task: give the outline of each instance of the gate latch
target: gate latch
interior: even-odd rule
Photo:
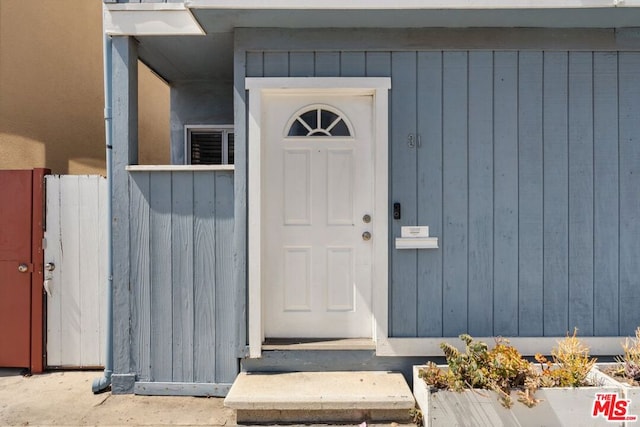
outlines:
[[[24,273],[31,272],[33,269],[33,264],[29,263],[20,263],[17,268],[17,269],[20,273]]]

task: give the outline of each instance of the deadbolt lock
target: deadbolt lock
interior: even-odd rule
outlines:
[[[364,223],[370,223],[371,221],[371,216],[369,214],[365,214],[362,219]]]
[[[27,264],[23,263],[18,266],[18,270],[20,273],[24,273],[28,272],[29,268],[29,266]]]

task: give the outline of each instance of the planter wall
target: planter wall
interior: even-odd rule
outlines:
[[[569,388],[541,388],[536,393],[536,397],[542,401],[530,409],[517,401],[517,392],[511,393],[514,404],[510,410],[502,406],[497,393],[487,390],[470,390],[459,393],[451,391],[433,390],[418,376],[418,371],[424,366],[413,366],[413,382],[415,398],[423,414],[424,425],[431,427],[445,426],[449,427],[458,426],[490,427],[505,426],[547,426],[623,426],[624,422],[610,422],[601,417],[595,419],[592,415],[594,400],[597,393],[622,393],[621,385],[594,368],[591,374],[592,381],[599,386],[593,387]]]
[[[612,381],[618,384],[622,391],[622,396],[630,401],[627,407],[627,413],[632,416],[636,416],[639,420],[634,423],[628,422],[627,425],[640,425],[640,387],[636,386],[632,386],[622,381],[618,381],[615,377],[608,375],[604,372],[607,368],[619,365],[616,363],[600,363],[596,364],[596,368],[601,374],[606,376]]]

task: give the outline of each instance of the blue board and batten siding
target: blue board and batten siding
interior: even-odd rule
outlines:
[[[640,262],[640,53],[628,52],[554,51],[325,51],[257,51],[247,48],[235,70],[246,70],[246,77],[390,76],[390,207],[395,201],[402,204],[402,220],[391,220],[391,238],[398,237],[402,225],[429,225],[431,235],[440,237],[439,250],[390,250],[390,335],[394,337],[450,337],[465,332],[478,336],[561,336],[577,327],[581,336],[629,336],[640,323]],[[417,147],[409,147],[408,137],[417,139]]]
[[[235,171],[142,171],[126,167],[137,163],[137,46],[133,38],[113,38],[113,119],[114,359],[113,392],[225,394],[246,351],[247,234],[246,77],[361,77],[392,77],[389,105],[390,182],[389,219],[394,201],[402,204],[402,219],[390,221],[391,243],[404,225],[429,225],[431,234],[440,238],[439,250],[389,250],[389,331],[391,337],[451,337],[461,333],[529,337],[560,336],[578,326],[581,336],[629,336],[640,323],[640,262],[640,53],[620,50],[613,33],[604,31],[567,32],[571,39],[540,29],[532,39],[528,31],[457,33],[388,31],[384,32],[257,30],[236,30],[234,65]],[[278,366],[336,369],[343,359],[323,355],[326,363],[292,365],[290,356],[275,352],[268,356]],[[375,358],[366,366],[359,355],[347,367],[410,364],[400,358]]]
[[[112,131],[113,135],[112,217],[113,259],[113,372],[111,385],[113,393],[210,395],[225,396],[239,371],[239,351],[244,338],[238,336],[244,323],[238,326],[238,315],[243,311],[235,267],[235,233],[234,172],[230,170],[198,170],[187,167],[136,168],[138,147],[137,128],[137,71],[138,61],[137,42],[131,37],[114,37],[112,41],[113,103]]]
[[[228,171],[130,172],[130,218],[131,240],[130,250],[131,264],[131,345],[133,368],[136,375],[136,393],[159,393],[158,383],[174,383],[170,390],[175,394],[178,388],[175,383],[184,385],[183,393],[192,394],[225,395],[238,372],[236,334],[236,314],[234,308],[233,232],[234,228],[233,203],[233,171]]]

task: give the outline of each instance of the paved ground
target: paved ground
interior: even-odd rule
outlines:
[[[169,425],[184,426],[212,426],[235,425],[236,421],[234,411],[223,407],[223,398],[171,397],[123,395],[113,395],[109,392],[95,395],[91,392],[91,384],[94,379],[102,376],[102,372],[77,371],[55,372],[23,377],[18,370],[0,368],[0,426],[165,426]]]
[[[212,426],[235,425],[235,416],[234,411],[223,407],[223,398],[214,398],[141,396],[127,395],[113,395],[109,392],[94,395],[91,390],[92,379],[102,376],[102,372],[55,372],[25,377],[21,375],[19,370],[0,369],[0,426],[84,426],[88,425],[111,426],[159,426],[168,425],[191,426]]]

